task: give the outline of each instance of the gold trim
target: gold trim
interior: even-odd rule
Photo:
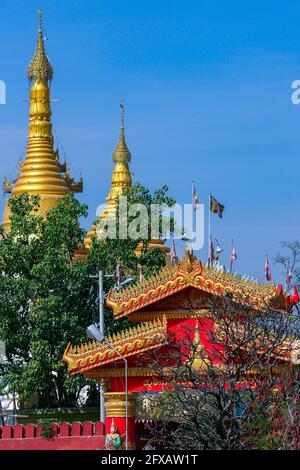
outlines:
[[[112,308],[116,318],[120,318],[174,294],[188,287],[194,287],[200,290],[222,296],[227,293],[231,293],[234,300],[238,302],[252,305],[254,309],[263,310],[268,302],[274,298],[277,294],[275,285],[258,284],[258,282],[245,280],[240,277],[227,273],[221,273],[214,269],[207,266],[202,266],[200,261],[194,259],[190,260],[186,257],[183,261],[176,266],[162,268],[158,274],[152,276],[143,283],[139,283],[134,286],[130,286],[121,292],[111,291],[107,298],[107,305]]]
[[[172,319],[182,319],[208,318],[211,316],[211,312],[205,307],[202,309],[197,309],[192,311],[183,309],[166,310],[162,310],[144,311],[143,310],[130,314],[128,318],[128,322],[136,322],[154,320],[166,316],[167,320]]]
[[[126,417],[126,392],[104,392],[105,403],[105,407],[106,417],[110,418]],[[128,394],[128,417],[135,417],[135,409],[136,411],[135,402],[135,394],[130,392]]]
[[[110,368],[104,369],[100,368],[92,371],[85,371],[84,376],[88,379],[103,379],[119,377],[124,377],[125,373],[123,368]],[[162,375],[149,368],[146,367],[142,368],[133,368],[128,368],[128,377],[152,377],[154,378]],[[287,365],[295,366],[291,363],[285,363],[272,366],[272,371],[276,372],[280,372],[282,369],[286,369]],[[207,365],[203,365],[199,367],[194,367],[200,375],[205,375],[207,372]],[[227,368],[222,365],[214,365],[214,370],[219,370],[224,372]],[[255,374],[259,371],[253,368],[244,372],[245,375]],[[166,369],[162,374],[167,377],[169,369]]]
[[[159,347],[165,343],[167,339],[167,323],[166,316],[162,318],[145,324],[135,326],[129,329],[113,335],[107,339],[114,347],[117,351],[126,357]],[[90,369],[102,366],[108,363],[119,360],[118,355],[106,344],[93,341],[82,345],[73,347],[69,343],[63,356],[63,360],[67,363],[70,375],[82,372],[87,368]]]
[[[85,371],[84,374],[87,379],[109,378],[112,377],[124,377],[125,375],[124,367],[116,368],[104,368],[98,367],[100,368],[95,370],[89,371]],[[128,370],[128,377],[141,377],[146,376],[144,377],[154,376],[155,372],[150,368],[145,367],[141,368],[130,367]]]

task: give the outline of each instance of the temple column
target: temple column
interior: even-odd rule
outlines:
[[[114,424],[117,428],[117,432],[121,435],[122,441],[121,449],[125,449],[126,441],[126,392],[104,392],[105,402],[105,410],[106,416],[105,421],[106,431],[106,435],[110,435],[112,424]],[[136,411],[135,402],[135,393],[128,393],[128,449],[135,449],[136,445],[135,426],[135,415]]]

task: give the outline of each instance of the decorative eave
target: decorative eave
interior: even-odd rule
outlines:
[[[59,152],[58,147],[54,152],[55,159],[60,172],[61,173],[66,185],[71,192],[76,193],[82,193],[83,191],[83,180],[81,174],[79,181],[75,181],[75,179],[71,177],[70,170],[65,159],[64,162],[60,162],[59,156]]]
[[[250,281],[229,273],[224,273],[204,265],[190,254],[187,254],[183,261],[177,265],[163,268],[158,274],[151,277],[144,282],[129,287],[119,292],[115,291],[111,291],[107,297],[107,305],[112,308],[116,318],[123,317],[155,303],[160,300],[164,299],[188,287],[193,287],[208,293],[220,296],[230,296],[234,301],[248,305],[257,310],[262,310],[278,297],[275,284],[261,284],[255,281]]]
[[[70,172],[68,166],[65,171],[64,179],[67,186],[71,192],[76,193],[82,193],[83,191],[83,180],[81,175],[79,181],[75,181],[74,178],[73,178],[70,176]]]
[[[125,357],[132,356],[161,346],[167,343],[167,325],[166,316],[162,319],[137,326],[113,335],[107,338],[107,342],[113,345],[114,348]],[[64,353],[63,358],[68,367],[69,376],[84,372],[90,371],[94,369],[120,360],[119,355],[110,348],[106,342],[101,343],[92,341],[81,345],[72,347],[69,343]]]
[[[3,193],[5,194],[9,194],[11,193],[15,183],[15,180],[13,181],[8,180],[5,176],[3,182]]]

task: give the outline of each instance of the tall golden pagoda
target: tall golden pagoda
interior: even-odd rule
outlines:
[[[59,161],[58,151],[54,151],[54,141],[52,133],[50,98],[50,86],[53,76],[53,69],[45,49],[42,25],[42,13],[39,9],[39,24],[36,48],[32,59],[28,67],[28,78],[31,85],[30,94],[29,132],[26,156],[24,162],[20,162],[19,177],[13,182],[4,179],[4,192],[11,193],[12,197],[25,193],[40,195],[40,214],[45,216],[47,212],[57,205],[61,198],[71,192],[82,192],[82,179],[77,183],[71,178],[66,163],[62,164]],[[5,203],[3,222],[5,232],[10,230],[10,215],[9,198]]]
[[[121,103],[121,126],[119,140],[115,149],[112,155],[112,159],[114,163],[114,167],[112,175],[112,184],[107,197],[105,207],[98,220],[103,220],[115,215],[118,199],[124,189],[131,187],[132,183],[131,173],[129,169],[129,164],[131,161],[131,154],[127,146],[125,138],[124,115],[124,105]],[[92,243],[92,238],[97,236],[97,227],[93,224],[84,241],[85,248],[89,249]]]

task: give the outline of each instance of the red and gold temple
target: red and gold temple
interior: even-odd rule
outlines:
[[[269,305],[287,312],[287,299],[284,295],[282,289],[277,289],[273,283],[267,285],[245,280],[231,274],[220,272],[203,264],[188,253],[183,261],[176,265],[164,268],[157,274],[143,282],[120,291],[111,291],[107,298],[107,305],[112,308],[115,319],[120,319],[126,316],[129,321],[134,323],[133,327],[106,339],[128,360],[129,424],[129,444],[134,447],[135,443],[134,427],[135,413],[135,395],[146,391],[157,392],[163,390],[164,384],[156,378],[149,361],[149,351],[156,349],[163,355],[168,347],[168,340],[170,333],[180,341],[189,329],[209,354],[210,346],[209,332],[216,327],[208,309],[208,301],[213,296],[217,297],[229,296],[238,305],[247,305],[253,313],[261,314]],[[110,429],[112,419],[116,423],[121,433],[125,432],[124,364],[107,344],[93,341],[73,348],[69,343],[64,354],[70,376],[82,373],[89,379],[106,379],[109,384],[109,392],[105,393],[106,421],[106,429]],[[278,360],[283,361],[291,361],[289,349],[283,347],[282,351],[278,351]],[[206,367],[203,363],[195,361],[195,367]]]
[[[169,266],[143,282],[118,292],[112,290],[107,297],[107,304],[112,310],[116,320],[126,318],[134,324],[131,328],[106,339],[128,361],[129,421],[129,443],[134,448],[135,395],[145,391],[160,392],[165,385],[155,377],[149,359],[149,351],[157,351],[162,355],[168,351],[170,333],[181,341],[187,331],[193,331],[194,341],[201,343],[201,348],[209,354],[211,345],[208,332],[217,327],[207,307],[210,297],[228,297],[241,306],[246,305],[251,308],[254,314],[261,314],[268,306],[288,312],[290,305],[300,300],[297,292],[292,296],[285,296],[282,287],[271,284],[265,285],[243,279],[203,265],[188,254],[178,265]],[[82,192],[82,180],[76,181],[71,177],[66,162],[60,164],[58,152],[54,150],[51,116],[50,84],[53,78],[53,69],[45,49],[42,25],[42,15],[40,11],[36,50],[28,69],[28,78],[31,84],[30,97],[28,145],[25,159],[20,165],[18,178],[11,182],[5,179],[4,190],[13,197],[23,193],[40,195],[40,214],[44,217],[68,192]],[[106,404],[106,429],[110,429],[113,419],[122,435],[125,430],[124,364],[108,344],[92,341],[79,346],[68,345],[63,356],[70,375],[83,374],[89,379],[107,379],[109,391],[105,394]],[[113,154],[114,169],[105,208],[98,219],[106,219],[115,214],[118,198],[126,188],[130,188],[132,183],[130,168],[131,154],[125,141],[124,112],[123,108],[119,141]],[[77,250],[77,256],[84,256],[99,233],[97,223],[91,227],[84,242],[85,250]],[[289,348],[284,345],[277,355],[279,361],[298,361],[298,351],[291,357]],[[7,233],[10,229],[10,209],[8,199],[5,204],[3,227]],[[167,254],[169,250],[161,239],[150,241],[149,248],[159,248]],[[195,361],[194,366],[205,370],[204,363]],[[135,251],[138,256],[141,252],[141,244]]]

